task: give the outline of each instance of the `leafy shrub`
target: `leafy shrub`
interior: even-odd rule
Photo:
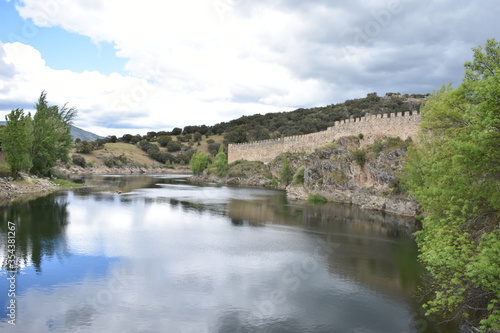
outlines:
[[[351,152],[351,156],[352,154],[353,158],[360,167],[363,167],[365,164],[367,160],[366,153],[364,150],[360,149],[356,149],[352,151]]]
[[[304,176],[305,168],[304,166],[300,166],[297,170],[293,177],[293,183],[299,185],[304,183]]]
[[[121,154],[121,155],[117,157],[113,157],[105,159],[104,162],[105,166],[110,167],[108,168],[117,167],[119,168],[128,163],[128,159],[123,155],[125,154]]]
[[[227,157],[224,151],[224,147],[221,145],[219,149],[219,151],[215,157],[214,165],[216,169],[216,172],[217,176],[221,177],[225,175],[226,175],[228,167],[228,162]]]
[[[77,153],[90,154],[95,148],[94,144],[91,142],[85,141],[81,141],[75,144],[75,148]]]
[[[166,147],[168,143],[168,142],[172,141],[172,137],[168,135],[163,135],[159,137],[158,140],[157,140],[161,147]]]
[[[292,181],[293,176],[290,165],[290,161],[286,158],[282,158],[282,167],[279,174],[280,182],[287,185]]]
[[[312,194],[314,195],[309,195],[308,200],[309,203],[315,203],[313,204],[322,203],[326,203],[327,201],[328,200],[324,197],[320,195],[316,195]]]
[[[263,162],[257,161],[250,161],[240,160],[234,162],[229,165],[227,173],[228,177],[240,177],[245,178],[249,176],[264,176],[270,179],[273,178],[269,171],[267,167]]]
[[[191,170],[192,170],[194,174],[199,174],[203,172],[208,166],[209,162],[209,156],[204,154],[200,152],[196,152],[191,158],[190,163]]]
[[[208,150],[211,155],[214,156],[218,153],[219,150],[222,145],[219,143],[211,143],[209,144],[208,145]]]
[[[73,164],[77,165],[81,167],[85,168],[87,163],[86,162],[85,158],[83,156],[75,154],[72,155],[72,160]]]
[[[367,148],[371,151],[378,154],[378,153],[382,152],[385,148],[385,147],[384,143],[380,140],[376,139],[373,144],[369,145]]]
[[[180,151],[182,147],[182,146],[179,142],[175,141],[169,141],[166,146],[166,147],[169,152],[173,152]]]

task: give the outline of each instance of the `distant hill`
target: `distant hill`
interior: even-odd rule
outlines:
[[[72,126],[71,129],[71,136],[72,134],[74,140],[79,139],[83,141],[93,141],[97,139],[102,139],[103,137],[90,132],[74,126]]]
[[[278,138],[288,136],[308,134],[326,130],[337,121],[350,118],[356,118],[364,116],[368,113],[373,115],[411,111],[418,111],[428,95],[412,94],[387,93],[383,98],[374,93],[370,93],[365,97],[346,101],[342,103],[319,107],[298,109],[294,111],[270,113],[264,115],[258,114],[250,116],[245,116],[226,122],[215,124],[209,128],[210,133],[223,134],[225,143],[237,143]],[[198,130],[196,126],[188,126],[183,132]]]
[[[79,139],[83,141],[85,140],[88,141],[93,141],[97,139],[102,139],[103,137],[74,126],[71,126],[71,134],[74,140]],[[4,121],[0,121],[0,125],[4,125],[7,123]]]

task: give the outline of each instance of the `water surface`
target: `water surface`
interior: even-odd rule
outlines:
[[[6,269],[2,270],[0,278],[0,327],[3,332],[357,332],[453,332],[424,317],[413,295],[420,284],[416,247],[411,235],[415,227],[412,219],[362,210],[346,205],[308,205],[288,202],[283,191],[219,186],[197,186],[189,184],[183,176],[96,176],[83,180],[92,187],[57,193],[22,204],[0,208],[1,240],[7,239],[7,221],[16,222],[16,254],[20,260],[16,278],[16,327],[7,324],[8,285]],[[8,253],[5,241],[1,245],[3,259]]]

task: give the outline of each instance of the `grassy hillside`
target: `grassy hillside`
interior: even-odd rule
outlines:
[[[104,144],[102,148],[99,148],[89,153],[77,153],[75,147],[70,154],[70,163],[75,155],[83,157],[87,166],[92,166],[97,167],[108,166],[110,160],[120,160],[120,163],[131,166],[150,167],[156,167],[165,166],[165,164],[153,159],[146,151],[142,150],[139,144],[119,142],[113,143],[109,142]],[[200,151],[210,156],[209,143],[213,141],[216,144],[222,144],[223,138],[220,134],[201,139],[199,146],[197,143],[191,143],[191,148],[188,143],[183,143],[182,149],[176,152],[169,152],[174,157],[184,161],[176,164],[184,166],[188,164],[189,160],[185,155],[191,156],[194,151]],[[159,151],[163,153],[168,153],[167,148],[161,147],[153,138],[149,143],[158,147]],[[173,141],[177,141],[176,136],[173,136]]]
[[[80,154],[73,152],[73,154],[82,156],[86,161],[87,165],[93,165],[97,167],[105,166],[105,160],[119,157],[120,156],[124,156],[129,161],[128,164],[136,166],[160,166],[161,164],[151,158],[137,146],[135,145],[124,143],[106,143],[103,149],[95,150],[88,154]]]

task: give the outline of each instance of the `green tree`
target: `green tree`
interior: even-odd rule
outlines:
[[[213,142],[215,143],[209,143],[207,147],[208,150],[211,156],[215,156],[218,152],[222,144]]]
[[[30,150],[33,144],[33,122],[32,124],[31,114],[25,115],[23,109],[16,109],[11,111],[9,115],[6,116],[6,126],[3,131],[2,136],[2,148],[6,153],[6,161],[10,166],[13,176],[17,178],[19,172],[28,170],[33,166],[32,159],[30,155]]]
[[[240,128],[227,132],[224,136],[224,142],[225,144],[234,143],[243,143],[248,141],[246,132],[241,128]]]
[[[200,132],[196,132],[193,134],[193,138],[195,142],[200,142],[202,139],[202,134]]]
[[[35,106],[36,112],[33,118],[33,131],[34,139],[31,154],[33,161],[33,165],[32,172],[36,174],[47,175],[52,167],[56,164],[57,160],[67,160],[69,152],[73,144],[73,140],[70,132],[70,128],[73,120],[77,113],[76,109],[72,108],[53,106],[48,106],[46,98],[46,92],[42,91],[38,101]]]
[[[158,137],[158,143],[159,143],[161,147],[166,147],[168,143],[168,142],[172,141],[172,137],[168,135],[162,135]]]
[[[172,135],[176,136],[181,134],[182,133],[182,129],[180,128],[176,128],[178,127],[174,128],[171,132],[171,136]]]
[[[474,61],[465,64],[466,69],[463,83],[456,89],[446,86],[431,95],[422,110],[423,119],[418,140],[410,150],[406,170],[406,182],[411,194],[415,196],[426,213],[422,230],[417,233],[417,242],[421,251],[420,259],[425,265],[432,279],[431,290],[434,296],[426,305],[429,313],[439,312],[451,318],[460,318],[475,326],[481,326],[484,331],[500,331],[500,211],[500,46],[495,40],[488,40],[485,54],[482,47],[474,48]]]
[[[203,172],[208,166],[209,162],[209,156],[198,151],[191,157],[190,164],[191,170],[192,170],[194,174],[199,174]]]
[[[226,175],[228,167],[228,161],[223,145],[221,145],[217,154],[215,157],[214,164],[216,171],[217,176],[222,177]]]
[[[182,146],[179,142],[175,141],[169,141],[166,146],[166,147],[169,152],[175,152],[181,150]]]
[[[0,151],[2,151],[2,140],[3,142],[2,135],[5,128],[5,125],[0,125]]]
[[[125,143],[130,143],[131,140],[133,136],[130,134],[126,134],[122,136],[120,140]]]
[[[286,158],[282,158],[282,167],[279,174],[280,176],[280,182],[286,185],[287,185],[291,182],[293,178],[293,174],[291,170],[290,163],[290,161]]]
[[[95,148],[94,144],[92,142],[86,141],[85,140],[77,143],[75,143],[75,149],[77,153],[90,154]]]

